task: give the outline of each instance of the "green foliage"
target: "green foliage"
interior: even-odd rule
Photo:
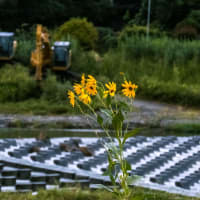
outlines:
[[[31,53],[34,49],[35,45],[35,31],[36,31],[34,26],[26,30],[26,24],[25,24],[20,27],[22,28],[17,29],[16,32],[17,47],[16,50],[15,59],[19,62],[23,63],[25,65],[30,65],[30,61]]]
[[[99,50],[104,52],[110,48],[113,48],[117,46],[117,34],[110,28],[102,27],[98,27],[97,29],[99,34],[98,47]]]
[[[171,102],[179,104],[197,106],[199,106],[200,97],[199,92],[198,92],[200,88],[199,85],[190,85],[178,83],[172,80],[173,81],[164,82],[166,81],[157,80],[156,77],[150,78],[144,77],[140,83],[142,89],[138,92],[143,96],[147,96],[148,98],[157,99],[167,102]]]
[[[190,6],[187,0],[170,0],[166,1],[160,0],[154,0],[151,4],[151,23],[155,24],[162,29],[172,30],[178,22],[182,21],[188,14],[190,9],[194,8],[193,7],[190,3]],[[136,24],[146,25],[147,14],[148,6],[148,1],[144,0],[142,0],[142,3],[139,10],[134,20]]]
[[[57,80],[55,75],[50,75],[52,74],[48,73],[47,78],[43,81],[42,86],[42,94],[41,98],[50,102],[53,102],[62,103],[66,101],[67,91],[67,90],[72,88],[71,83],[69,82],[62,83],[58,81]]]
[[[182,21],[178,23],[177,24],[175,28],[175,36],[179,37],[177,38],[190,39],[197,39],[200,29],[200,24],[199,26],[200,20],[200,11],[196,10],[192,10],[186,18]]]
[[[135,95],[135,90],[137,87],[130,82],[128,88],[132,87],[129,93],[129,99],[127,100],[118,101],[116,97],[115,93],[121,93],[118,91],[114,82],[110,82],[105,85],[97,80],[89,74],[86,78],[84,73],[81,78],[81,83],[73,85],[74,91],[68,91],[68,95],[71,105],[79,108],[81,113],[87,117],[95,120],[105,132],[109,140],[108,142],[103,142],[104,147],[107,152],[108,158],[108,169],[107,174],[109,175],[112,185],[113,186],[107,186],[99,184],[99,188],[108,190],[109,191],[116,195],[117,199],[124,200],[131,199],[132,189],[129,187],[136,179],[128,174],[131,169],[131,166],[125,158],[124,153],[124,146],[127,139],[135,135],[138,131],[127,132],[128,126],[127,124],[124,131],[124,121],[127,116],[127,107],[128,111],[132,111],[132,104],[130,107],[127,103],[131,104]],[[93,102],[100,104],[100,108],[98,112],[96,112]],[[111,138],[110,129],[114,131],[116,141]],[[124,74],[123,78],[125,83],[127,79]],[[88,111],[83,110],[87,106]],[[123,95],[128,96],[127,93]],[[130,90],[126,88],[125,90]],[[89,116],[92,114],[94,116]],[[115,142],[116,142],[117,140],[117,146]],[[94,118],[95,115],[96,121]],[[125,131],[125,134],[122,133]]]
[[[164,66],[168,67],[172,67],[174,64],[183,65],[188,62],[192,59],[196,59],[200,52],[199,50],[200,44],[200,42],[196,41],[181,41],[165,37],[163,38],[154,38],[156,39],[151,38],[148,42],[145,37],[136,37],[138,36],[134,37],[127,38],[119,44],[117,52],[118,51],[120,51],[122,55],[126,57],[126,59],[134,59],[149,58],[156,61],[160,60],[162,61]]]
[[[56,33],[55,37],[58,41],[59,40],[63,37],[67,37],[68,34],[78,40],[83,47],[88,49],[94,49],[96,45],[96,43],[98,39],[98,34],[97,30],[91,22],[88,22],[86,18],[71,18],[70,20],[66,22],[58,28],[58,30]]]
[[[11,193],[1,192],[0,194],[0,198],[6,200],[35,200],[39,199],[46,200],[77,200],[94,200],[92,199],[101,200],[115,200],[116,198],[115,196],[108,192],[104,191],[96,191],[82,190],[79,188],[72,188],[66,189],[68,188],[64,189],[58,190],[54,190],[38,191],[40,192],[36,195],[32,195],[31,193]],[[170,193],[147,189],[135,187],[134,190],[132,200],[175,200],[173,199],[180,200],[195,200],[193,199],[199,200],[199,198],[188,197],[180,195],[174,194],[170,194]]]
[[[19,64],[18,64],[14,66],[7,64],[1,69],[0,70],[0,100],[1,102],[14,101],[21,101],[27,99],[31,97],[36,97],[38,96],[38,92],[37,87],[35,80],[29,76],[29,73],[27,69]]]
[[[70,37],[68,37],[68,40],[70,40],[72,45],[71,47],[72,53],[72,67],[74,72],[81,73],[85,73],[90,74],[88,73],[96,74],[99,70],[100,65],[99,60],[99,55],[94,51],[84,51],[84,50],[80,45],[80,44],[77,40],[73,39]]]
[[[142,96],[146,98],[153,99],[187,105],[199,106],[199,97],[200,81],[199,76],[200,70],[199,66],[200,44],[198,41],[182,41],[166,38],[151,39],[147,42],[146,38],[138,37],[132,37],[120,43],[117,49],[112,49],[105,54],[102,60],[101,69],[100,73],[107,77],[112,78],[113,81],[120,82],[120,72],[126,72],[130,80],[134,80],[139,86],[138,95]]]
[[[122,40],[128,37],[139,36],[146,36],[147,32],[147,30],[145,26],[140,26],[136,25],[132,24],[134,25],[129,25],[127,26],[120,32],[119,39]],[[159,37],[164,35],[165,34],[160,31],[160,30],[155,28],[151,28],[149,34],[152,37]]]

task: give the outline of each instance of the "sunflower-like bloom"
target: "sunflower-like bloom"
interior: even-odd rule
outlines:
[[[97,81],[96,80],[92,75],[88,75],[87,82],[88,83],[96,85]]]
[[[116,83],[112,82],[110,82],[107,84],[104,85],[106,86],[108,90],[104,91],[104,96],[103,97],[105,98],[109,95],[113,97],[115,95],[116,89]]]
[[[75,94],[71,91],[69,89],[68,93],[68,97],[70,101],[70,103],[72,106],[73,108],[75,104]]]
[[[77,83],[75,83],[73,87],[76,94],[79,95],[81,94],[83,90],[84,90],[82,85]]]
[[[85,104],[90,104],[91,102],[91,97],[87,94],[83,92],[84,93],[81,93],[80,97],[79,95],[79,100],[83,102]]]
[[[122,87],[125,89],[122,89],[122,93],[126,96],[130,98],[134,98],[135,96],[135,89],[139,88],[138,87],[138,86],[134,84],[133,85],[131,81],[127,82],[126,80],[122,85]]]
[[[87,83],[85,89],[87,93],[88,94],[94,96],[97,94],[97,89],[96,84],[95,84],[88,82]]]
[[[81,84],[83,88],[84,87],[86,82],[85,78],[85,74],[82,74],[81,80]]]

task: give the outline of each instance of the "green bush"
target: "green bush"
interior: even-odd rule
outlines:
[[[128,37],[137,36],[146,36],[147,32],[147,28],[144,26],[133,25],[129,25],[127,26],[123,29],[122,30],[119,35],[119,39],[122,40]],[[159,37],[164,35],[165,34],[156,28],[150,28],[149,35],[152,37]]]
[[[62,83],[57,81],[56,76],[49,73],[48,72],[47,77],[42,83],[42,94],[41,98],[50,102],[54,102],[61,103],[65,102],[67,98],[67,93],[68,89],[71,89],[72,87],[71,83],[69,82]]]
[[[177,24],[175,30],[174,35],[180,39],[197,39],[198,35],[198,31],[194,23],[192,22],[194,21],[185,20]]]
[[[72,57],[70,72],[71,71],[75,72],[79,74],[85,73],[89,74],[88,73],[95,75],[94,74],[98,73],[99,69],[98,68],[100,64],[99,62],[98,64],[95,54],[96,54],[93,50],[91,51],[85,51],[81,46],[78,40],[74,39],[70,37],[68,37],[68,39],[71,43]]]
[[[98,47],[98,48],[100,51],[104,51],[104,52],[110,48],[113,48],[117,46],[117,35],[111,28],[103,27],[98,27],[97,29],[99,34]]]
[[[30,61],[31,53],[34,49],[35,47],[35,31],[36,33],[35,27],[31,27],[30,29],[26,30],[22,27],[22,28],[16,30],[16,34],[17,46],[15,58],[17,61],[23,63],[25,65],[30,65]]]
[[[89,49],[94,49],[96,45],[96,43],[98,39],[98,32],[97,30],[91,22],[88,22],[86,18],[72,18],[59,27],[54,36],[56,40],[62,40],[63,38],[67,38],[68,34],[78,40],[83,47]]]
[[[25,100],[29,98],[38,97],[39,95],[37,88],[37,86],[35,80],[31,77],[29,75],[28,69],[24,67],[19,64],[15,65],[15,66],[7,64],[1,69],[0,70],[0,102],[15,101],[20,101]]]

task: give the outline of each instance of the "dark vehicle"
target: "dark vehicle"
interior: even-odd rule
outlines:
[[[60,42],[55,42],[53,48],[53,65],[52,70],[59,71],[65,71],[70,67],[71,63],[71,57],[70,42],[66,41],[65,42],[59,41]]]
[[[0,32],[0,61],[7,61],[12,60],[15,54],[15,50],[16,50],[17,43],[14,39],[14,33],[10,32]]]

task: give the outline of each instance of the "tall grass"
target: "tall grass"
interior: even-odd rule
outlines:
[[[152,38],[148,40],[144,37],[139,37],[135,36],[133,37],[129,37],[119,43],[118,48],[119,51],[125,51],[126,57],[130,59],[136,59],[147,58],[152,59],[156,61],[161,59],[163,63],[161,63],[165,66],[170,66],[174,64],[181,65],[181,64],[185,64],[192,59],[197,58],[199,58],[200,52],[200,41],[196,40],[193,41],[185,40],[180,41],[180,40],[170,38],[166,37],[158,38]]]
[[[175,39],[163,38],[151,39],[148,41],[143,37],[132,37],[120,42],[116,49],[112,49],[105,54],[101,66],[99,73],[111,78],[117,82],[119,82],[120,78],[119,72],[125,72],[128,78],[139,84],[139,89],[138,91],[139,95],[154,99],[158,99],[171,102],[187,104],[188,105],[200,105],[200,77],[200,41],[180,41]]]

